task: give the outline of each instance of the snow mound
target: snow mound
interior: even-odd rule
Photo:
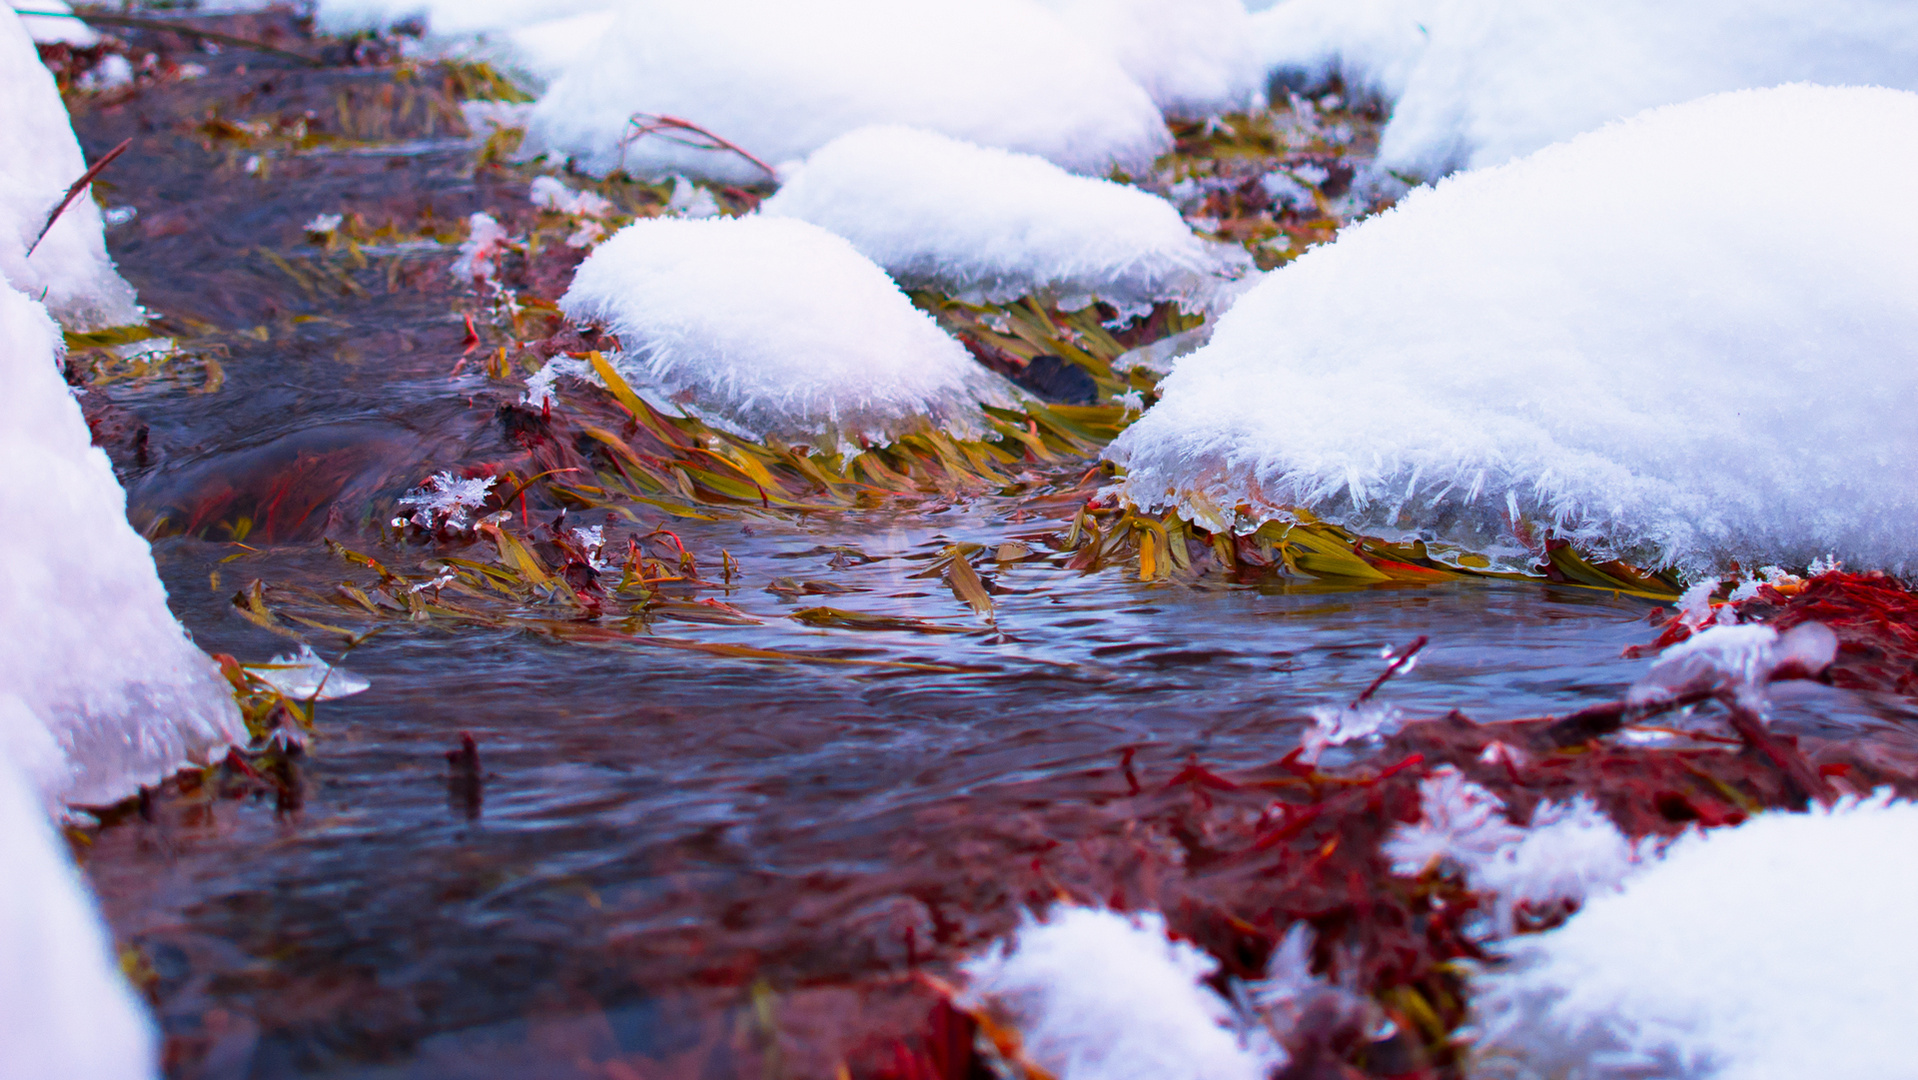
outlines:
[[[0,758],[0,861],[8,870],[0,880],[0,1043],[0,1074],[10,1078],[84,1078],[88,1080],[147,1080],[158,1076],[159,1048],[155,1030],[123,975],[86,885],[70,859],[65,842],[43,813],[38,795],[7,759]],[[19,705],[18,698],[0,695],[0,724]]]
[[[1110,456],[1130,470],[1123,494],[1141,508],[1175,507],[1214,530],[1282,516],[1294,505],[1361,530],[1440,537],[1487,553],[1523,555],[1509,524],[1518,517],[1606,553],[1698,571],[1726,562],[1804,564],[1830,550],[1856,568],[1907,569],[1918,515],[1918,431],[1905,416],[1918,384],[1918,207],[1902,189],[1918,164],[1918,95],[1885,89],[1789,87],[1722,95],[1647,113],[1497,169],[1465,174],[1421,191],[1264,279],[1220,319],[1209,345],[1178,361],[1156,405],[1112,446]],[[1854,213],[1807,214],[1805,199],[1840,175]]]
[[[1351,93],[1367,94],[1389,102],[1399,99],[1426,49],[1430,26],[1443,0],[1287,0],[1251,16],[1253,49],[1276,80],[1300,89],[1319,86],[1337,77]]]
[[[625,379],[671,412],[682,408],[722,428],[757,438],[773,436],[844,452],[857,449],[862,440],[882,443],[931,423],[963,438],[981,437],[988,431],[978,403],[1012,404],[1011,392],[903,295],[885,273],[840,237],[803,221],[755,216],[742,218],[648,219],[629,225],[599,246],[583,261],[559,306],[574,322],[598,326],[620,339],[622,352],[614,364]]]
[[[764,214],[802,219],[843,236],[907,287],[934,287],[973,303],[1001,303],[1035,293],[1071,311],[1101,299],[1129,314],[1142,314],[1159,300],[1177,300],[1192,308],[1209,307],[1223,284],[1249,274],[1254,267],[1242,249],[1196,237],[1171,204],[1148,192],[1109,181],[1076,176],[1038,157],[973,145],[936,133],[900,127],[867,127],[840,137],[814,153],[778,193],[761,205]]]
[[[19,291],[41,301],[67,327],[82,331],[143,322],[132,287],[120,277],[105,249],[103,218],[89,191],[82,191],[58,218],[35,250],[28,254],[53,208],[88,168],[53,77],[41,63],[31,35],[12,7],[0,7],[0,278]]]
[[[1163,112],[1193,119],[1263,105],[1264,65],[1253,44],[1250,19],[1240,0],[1038,0],[1083,38],[1101,47],[1144,89]]]
[[[1909,1075],[1909,969],[1918,941],[1908,904],[1918,887],[1918,807],[1880,797],[1805,814],[1765,813],[1740,826],[1687,835],[1627,881],[1620,893],[1596,895],[1560,928],[1509,942],[1507,963],[1475,978],[1474,1009],[1482,1034],[1478,1048],[1484,1073],[1503,1058],[1520,1075],[1611,1077],[1711,1077],[1715,1080],[1774,1080],[1810,1076],[1848,1080]]]
[[[1008,1019],[1022,1034],[1026,1055],[1060,1080],[1263,1080],[1284,1058],[1269,1042],[1249,1049],[1231,1029],[1231,1006],[1204,982],[1218,966],[1212,958],[1190,944],[1169,940],[1162,916],[1150,912],[1134,915],[1060,904],[1043,923],[1028,918],[1014,938],[961,965],[969,981],[966,1000],[969,1007],[985,1007]]]
[[[22,707],[0,717],[0,744],[36,747],[33,777],[47,800],[92,805],[116,802],[195,758],[246,737],[228,685],[210,659],[194,647],[170,611],[147,544],[126,522],[123,492],[104,453],[91,445],[89,430],[57,367],[59,330],[40,307],[10,288],[0,286],[0,447],[7,469],[0,487],[0,519],[10,523],[4,547],[9,580],[0,601],[0,700],[15,696]]]
[[[1030,0],[730,0],[693,4],[664,0],[630,0],[590,54],[557,79],[532,113],[523,152],[569,157],[588,172],[663,177],[679,174],[728,182],[764,183],[767,172],[738,153],[694,148],[664,136],[630,138],[635,114],[680,117],[740,147],[770,166],[804,157],[843,133],[871,124],[896,123],[926,128],[978,143],[1037,154],[1074,171],[1101,174],[1116,166],[1139,172],[1170,145],[1170,136],[1149,96],[1111,58]]]

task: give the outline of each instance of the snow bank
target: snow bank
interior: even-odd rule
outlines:
[[[899,123],[938,131],[974,142],[1037,154],[1074,171],[1101,175],[1115,164],[1138,172],[1171,143],[1154,103],[1113,59],[1029,0],[725,0],[691,5],[670,0],[632,0],[586,59],[555,81],[530,118],[525,153],[568,156],[598,175],[618,169],[649,178],[681,174],[730,182],[764,182],[767,173],[737,154],[692,148],[655,135],[629,142],[630,120],[639,113],[681,117],[743,148],[771,166],[805,156],[843,133],[872,124]]]
[[[1514,515],[1638,561],[1700,569],[1724,562],[1804,564],[1830,550],[1856,568],[1910,569],[1918,515],[1918,429],[1907,416],[1918,378],[1918,207],[1904,188],[1918,166],[1918,95],[1889,90],[1792,87],[1728,94],[1648,113],[1501,168],[1462,175],[1422,191],[1264,279],[1221,318],[1210,344],[1178,362],[1157,403],[1109,452],[1130,470],[1123,494],[1140,507],[1176,506],[1210,528],[1283,515],[1293,505],[1366,531],[1426,533],[1489,552],[1521,552],[1507,530]],[[1845,211],[1809,213],[1807,199],[1844,177]]]
[[[1222,283],[1244,276],[1254,268],[1242,249],[1197,238],[1170,203],[1138,188],[1072,174],[1038,157],[976,146],[932,132],[888,126],[864,128],[841,137],[816,152],[778,193],[761,205],[764,214],[799,218],[842,235],[908,287],[934,287],[974,303],[1000,303],[1033,293],[1073,310],[1098,298],[1130,313],[1142,313],[1158,300],[1177,300],[1193,308],[1210,306]]]
[[[1263,1080],[1284,1056],[1269,1044],[1249,1050],[1231,1030],[1232,1012],[1227,1002],[1203,982],[1216,968],[1216,961],[1192,945],[1168,939],[1162,917],[1151,912],[1132,915],[1060,904],[1043,923],[1028,919],[1013,939],[961,965],[968,979],[967,1004],[984,1006],[1009,1019],[1022,1034],[1025,1053],[1059,1080]]]
[[[0,879],[0,1076],[20,1080],[62,1077],[89,1080],[144,1080],[158,1076],[158,1039],[145,1012],[121,974],[109,938],[62,839],[43,813],[37,793],[6,759],[0,758],[0,865],[7,867]],[[0,717],[19,701],[0,696]]]
[[[1516,1058],[1535,1075],[1587,1077],[1712,1077],[1716,1080],[1770,1080],[1811,1076],[1849,1080],[1909,1075],[1910,966],[1918,941],[1908,905],[1918,889],[1918,806],[1876,799],[1803,814],[1765,813],[1740,826],[1686,836],[1627,882],[1622,892],[1595,896],[1562,927],[1508,944],[1510,963],[1474,979],[1481,1059]]]
[[[1240,0],[1037,0],[1052,11],[1079,37],[1104,49],[1145,90],[1160,109],[1172,115],[1195,118],[1262,105],[1265,67],[1253,45],[1252,24]]]
[[[0,7],[0,276],[15,289],[43,302],[62,323],[73,329],[93,329],[143,322],[132,288],[118,274],[105,249],[103,219],[89,192],[82,192],[62,214],[30,257],[27,252],[67,188],[88,169],[52,76],[42,64],[27,29],[11,7]]]
[[[583,262],[559,306],[574,322],[598,325],[618,337],[624,352],[615,363],[625,378],[669,410],[683,408],[723,428],[756,437],[775,436],[845,450],[869,440],[882,443],[931,422],[963,438],[986,433],[978,402],[1011,403],[1002,384],[905,297],[883,271],[841,238],[802,221],[756,217],[693,220],[662,218],[637,221],[602,244]]]
[[[13,290],[0,285],[0,446],[0,520],[8,524],[0,543],[8,575],[0,606],[0,701],[17,698],[21,708],[0,711],[0,741],[11,747],[36,747],[33,778],[48,800],[99,805],[119,800],[197,756],[246,737],[226,682],[171,615],[147,544],[125,520],[124,495],[103,452],[91,446],[89,430],[57,367],[58,329],[40,307]]]
[[[73,18],[54,17],[49,15],[20,16],[22,23],[34,42],[46,44],[65,44],[78,48],[92,47],[100,42],[99,35],[84,21]],[[16,11],[23,7],[32,11],[52,13],[72,13],[72,7],[63,0],[31,0],[31,2],[11,5]]]
[[[1251,17],[1251,46],[1269,73],[1282,82],[1301,88],[1318,86],[1337,76],[1351,92],[1367,94],[1391,103],[1401,96],[1428,45],[1430,27],[1444,0],[1285,0]]]

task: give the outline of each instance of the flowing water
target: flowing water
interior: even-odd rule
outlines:
[[[1077,504],[1007,495],[805,515],[757,513],[671,523],[690,551],[738,560],[725,601],[749,619],[679,626],[678,637],[786,651],[836,663],[744,659],[639,644],[592,647],[485,629],[387,628],[344,660],[372,690],[320,708],[296,804],[169,795],[95,837],[86,868],[158,1011],[174,1077],[569,1077],[830,1075],[840,1050],[924,1012],[907,972],[946,961],[1008,929],[1024,896],[1005,883],[1108,823],[1098,809],[1128,790],[1197,757],[1215,768],[1272,761],[1294,747],[1311,708],[1348,700],[1380,671],[1379,651],[1428,635],[1422,665],[1384,691],[1407,714],[1543,715],[1618,696],[1644,666],[1619,654],[1653,636],[1644,602],[1568,587],[1467,583],[1413,588],[1233,587],[1141,582],[1117,568],[1086,576],[1044,552],[987,570],[996,616],[983,622],[926,570],[951,543],[999,543],[1063,530]],[[260,661],[290,644],[236,615],[230,597],[253,578],[326,588],[351,574],[317,542],[330,534],[408,568],[436,552],[378,541],[371,509],[434,471],[507,450],[494,410],[507,392],[478,373],[449,374],[465,338],[440,243],[396,242],[340,283],[303,270],[312,215],[355,211],[423,233],[477,209],[524,206],[524,178],[474,166],[476,145],[449,115],[422,104],[382,134],[398,152],[279,151],[271,139],[221,137],[213,120],[338,118],[409,90],[386,70],[307,70],[235,52],[197,56],[211,75],[85,106],[76,121],[90,155],[133,137],[104,202],[138,211],[109,235],[121,267],[192,355],[158,375],[89,392],[181,617],[205,648]],[[1812,686],[1780,707],[1786,725],[1901,740],[1902,705]],[[919,622],[894,630],[815,629],[790,616],[817,603]],[[474,736],[481,784],[452,779],[445,753]],[[214,525],[248,520],[240,543]]]

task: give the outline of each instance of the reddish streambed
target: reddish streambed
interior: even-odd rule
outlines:
[[[1378,674],[1380,649],[1430,637],[1419,670],[1382,691],[1409,714],[1495,720],[1566,712],[1619,696],[1645,666],[1620,654],[1657,636],[1645,603],[1585,589],[1498,584],[1295,590],[1138,582],[1117,568],[1086,577],[1045,556],[992,572],[997,625],[981,624],[925,569],[945,547],[1062,530],[1074,506],[1006,495],[842,513],[673,522],[688,549],[739,562],[727,602],[757,622],[684,628],[698,640],[957,670],[742,660],[642,647],[593,649],[495,631],[389,627],[344,662],[374,682],[367,694],[323,706],[294,800],[169,790],[93,839],[85,865],[166,1033],[171,1077],[820,1077],[881,1069],[891,1036],[919,1029],[932,996],[912,973],[938,974],[1055,896],[1133,904],[1172,898],[1143,856],[1114,870],[1114,851],[1164,842],[1129,825],[1192,757],[1233,776],[1265,776],[1293,748],[1310,707],[1347,700]],[[494,411],[513,391],[476,371],[448,375],[466,343],[446,247],[417,240],[479,209],[523,212],[524,178],[475,166],[476,148],[427,76],[397,81],[391,69],[313,68],[233,51],[190,56],[210,74],[77,105],[75,123],[90,155],[133,137],[102,201],[139,211],[108,238],[124,272],[189,352],[216,360],[224,385],[210,394],[204,364],[88,394],[182,618],[206,649],[261,661],[289,644],[237,616],[229,598],[253,578],[325,589],[352,574],[318,542],[333,535],[409,570],[435,551],[375,539],[376,510],[436,469],[515,452]],[[1918,761],[1911,703],[1896,695],[1798,683],[1778,693],[1776,730],[1857,747],[1891,769]],[[340,279],[322,276],[302,226],[313,215],[344,211],[408,234]],[[825,583],[834,606],[934,622],[955,632],[815,630],[788,617],[819,598],[768,591],[782,578]],[[286,149],[294,123],[346,125],[380,105],[353,148]],[[480,749],[480,788],[451,780],[446,755],[467,732]],[[218,126],[264,119],[272,134],[234,137]],[[263,36],[280,23],[265,17],[227,29]],[[1327,767],[1366,768],[1364,754],[1334,753]]]

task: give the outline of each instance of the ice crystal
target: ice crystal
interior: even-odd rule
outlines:
[[[330,664],[316,654],[309,645],[302,644],[298,653],[276,656],[268,664],[246,665],[245,671],[287,697],[302,700],[327,701],[358,694],[370,688],[370,680]]]
[[[469,238],[458,247],[458,254],[450,272],[455,279],[464,282],[490,281],[497,276],[499,258],[509,244],[509,234],[502,225],[488,214],[475,212],[469,219]]]
[[[531,182],[528,198],[532,205],[565,214],[596,219],[607,217],[615,211],[615,205],[595,192],[573,190],[554,177],[541,175]]]
[[[472,525],[468,512],[482,506],[496,481],[493,477],[459,479],[449,472],[443,471],[429,478],[416,492],[399,498],[400,504],[416,508],[408,518],[396,519],[396,526],[408,522],[429,532],[441,528],[456,532],[467,530]]]

